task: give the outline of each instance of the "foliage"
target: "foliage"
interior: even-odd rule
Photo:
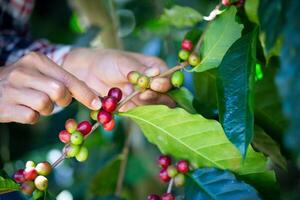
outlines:
[[[8,193],[14,191],[18,191],[20,190],[20,186],[11,179],[9,178],[5,178],[1,176],[0,177],[0,195],[3,194]]]

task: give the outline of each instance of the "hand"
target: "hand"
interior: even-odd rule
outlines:
[[[130,53],[121,51],[104,49],[73,49],[66,58],[63,67],[68,71],[86,83],[91,88],[101,96],[105,96],[111,87],[118,87],[122,89],[125,96],[131,94],[134,90],[132,85],[127,81],[127,74],[131,71],[139,71],[148,75],[149,76],[155,76],[167,69],[166,64],[161,59],[134,53]],[[167,92],[171,87],[170,79],[165,78],[155,78],[151,83],[151,90],[147,90],[139,95],[121,109],[122,112],[137,105],[150,104],[164,104],[173,107],[175,104],[172,99],[163,93]]]
[[[0,122],[5,122],[34,123],[38,120],[40,115],[47,115],[51,114],[55,103],[60,106],[64,107],[70,104],[72,96],[91,109],[97,110],[101,107],[101,103],[97,95],[84,83],[57,65],[45,56],[40,54],[31,52],[16,62],[8,66],[0,67]]]

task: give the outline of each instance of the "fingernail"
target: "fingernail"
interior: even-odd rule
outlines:
[[[152,68],[147,68],[149,69],[145,70],[144,74],[150,77],[154,77],[160,74],[160,69],[155,67],[150,67]]]
[[[99,98],[95,98],[92,102],[91,105],[95,110],[97,110],[101,108],[102,107],[102,103]]]

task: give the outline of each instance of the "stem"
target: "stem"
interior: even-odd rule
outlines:
[[[137,90],[135,91],[129,95],[124,99],[120,102],[116,109],[117,110],[118,110],[128,102],[139,93],[141,92],[138,90]]]
[[[52,169],[58,166],[65,158],[65,153],[63,153],[52,165]]]
[[[165,77],[172,74],[176,71],[180,70],[186,67],[188,64],[187,62],[182,62],[184,63],[179,63],[181,64],[176,66],[172,68],[171,68],[168,70],[157,76],[160,77]]]
[[[167,193],[171,193],[171,192],[173,185],[174,179],[172,178],[169,183],[167,191]]]

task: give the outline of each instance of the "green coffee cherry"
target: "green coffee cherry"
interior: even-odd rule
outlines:
[[[199,56],[195,54],[191,54],[188,59],[189,64],[192,66],[197,66],[200,62],[200,57]]]
[[[44,194],[44,192],[39,190],[35,190],[33,193],[33,199],[37,199],[41,198]]]
[[[171,165],[167,168],[167,170],[168,176],[172,178],[175,177],[178,173],[178,172],[175,166]]]
[[[78,131],[77,131],[73,132],[73,134],[71,135],[71,139],[70,140],[72,144],[79,145],[83,143],[84,138],[82,134]]]
[[[37,165],[32,161],[27,161],[25,165],[25,168],[33,168]]]
[[[137,84],[139,77],[140,79],[141,74],[139,72],[135,71],[130,71],[132,72],[128,73],[127,78],[128,79],[130,83],[135,84]]]
[[[45,191],[48,187],[48,179],[46,177],[39,175],[34,181],[35,187],[40,190],[43,191]]]
[[[171,82],[174,87],[178,87],[178,88],[182,86],[184,82],[184,75],[182,71],[177,71],[173,73],[171,78]]]
[[[146,89],[150,87],[150,78],[148,76],[142,75],[138,80],[137,85],[142,89]]]
[[[178,56],[181,60],[185,61],[189,58],[190,54],[190,52],[186,50],[180,50],[178,54]]]
[[[80,146],[72,144],[71,144],[67,146],[65,150],[66,154],[66,155],[68,158],[73,157],[74,157],[78,154],[80,150]]]
[[[174,178],[174,183],[176,187],[180,187],[184,185],[185,183],[185,176],[182,174],[181,173],[177,174]]]
[[[96,122],[97,120],[97,116],[99,111],[96,111],[94,110],[90,112],[90,115],[91,119],[95,120]]]
[[[75,156],[77,160],[77,161],[82,162],[86,160],[87,160],[88,156],[88,149],[86,147],[82,146],[80,149],[79,153]]]

